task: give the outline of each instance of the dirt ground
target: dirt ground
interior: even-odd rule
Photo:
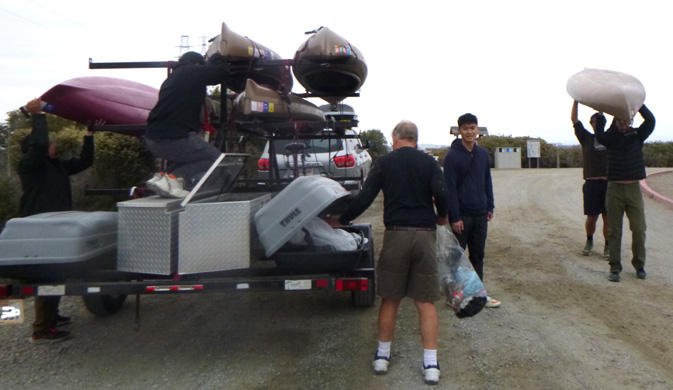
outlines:
[[[585,239],[581,200],[581,170],[577,169],[494,170],[496,212],[490,227],[486,253],[485,284],[490,295],[504,302],[499,309],[486,309],[473,318],[459,319],[439,301],[440,323],[439,361],[442,367],[441,389],[673,389],[673,270],[670,266],[673,210],[646,197],[648,280],[638,280],[630,264],[630,237],[627,223],[622,247],[624,270],[620,284],[607,281],[608,263],[602,256],[581,256]],[[348,297],[337,293],[243,293],[200,296],[142,297],[140,328],[135,328],[135,306],[130,302],[116,315],[100,319],[87,313],[78,297],[64,297],[61,310],[74,316],[73,339],[51,346],[34,346],[28,343],[29,323],[0,328],[0,389],[82,388],[141,389],[149,388],[246,389],[418,389],[425,388],[420,371],[422,356],[416,309],[408,299],[400,307],[389,375],[377,376],[371,372],[371,358],[375,348],[377,308],[351,309]],[[382,242],[381,199],[357,222],[372,222],[377,246]],[[664,183],[657,189],[673,196],[673,186]],[[602,248],[603,238],[596,234],[596,247]],[[32,305],[28,302],[28,317],[32,320]]]

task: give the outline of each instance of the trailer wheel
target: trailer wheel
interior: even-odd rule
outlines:
[[[354,307],[370,307],[374,305],[376,296],[374,279],[370,278],[368,281],[368,289],[365,291],[354,291],[351,293],[352,303]]]
[[[105,316],[113,314],[120,310],[124,303],[128,295],[110,295],[88,294],[82,296],[85,305],[88,311],[97,316]]]

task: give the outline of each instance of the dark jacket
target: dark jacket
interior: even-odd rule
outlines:
[[[80,172],[91,166],[93,162],[94,151],[93,136],[84,136],[84,143],[79,158],[75,158],[65,161],[61,161],[57,158],[49,158],[48,153],[49,144],[48,137],[48,132],[45,114],[32,114],[33,128],[28,145],[28,148],[18,165],[18,173],[20,177],[23,192],[20,202],[20,212],[22,217],[47,212],[72,210],[72,202],[71,188],[69,176]]]
[[[493,190],[490,167],[490,161],[488,153],[485,149],[475,144],[473,151],[468,151],[463,145],[461,139],[455,139],[444,157],[444,175],[449,194],[449,217],[450,223],[462,221],[462,215],[481,215],[494,211],[494,203]]]
[[[574,124],[575,134],[582,147],[583,157],[583,179],[591,178],[606,177],[607,175],[607,148],[598,142],[595,135],[586,130],[581,122],[579,121]],[[604,130],[605,122],[604,116],[602,121],[596,124],[599,128],[601,125]]]
[[[437,216],[447,217],[448,195],[440,167],[432,156],[411,147],[402,147],[378,158],[374,163],[363,188],[340,218],[342,224],[348,223],[362,214],[378,195],[379,191],[383,189],[384,199],[384,226],[399,226],[436,227]]]
[[[638,111],[645,121],[636,129],[631,128],[628,132],[624,133],[618,130],[614,123],[606,132],[601,129],[597,129],[596,136],[599,142],[607,147],[608,151],[608,159],[607,176],[609,181],[622,181],[641,180],[646,178],[646,172],[644,164],[642,149],[644,141],[648,138],[653,131],[655,126],[655,119],[653,115],[644,104]]]
[[[148,116],[148,125],[146,137],[152,139],[168,138],[172,139],[185,138],[189,133],[199,130],[201,121],[200,117],[206,97],[206,86],[225,82],[228,75],[228,65],[224,58],[217,53],[204,64],[187,64],[179,66],[173,70],[161,86],[157,103]]]

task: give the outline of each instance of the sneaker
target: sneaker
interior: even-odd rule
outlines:
[[[610,256],[609,252],[609,248],[610,247],[606,246],[605,245],[603,255],[608,261]]]
[[[180,198],[185,198],[190,193],[184,189],[184,178],[178,178],[174,176],[169,174],[167,179],[170,188],[169,193],[169,197]]]
[[[592,254],[593,246],[593,242],[591,241],[587,241],[582,251],[582,254],[586,256],[590,256]]]
[[[487,301],[486,302],[485,307],[490,308],[496,308],[500,306],[501,304],[501,302],[497,300],[487,297]]]
[[[439,364],[433,365],[427,366],[423,365],[422,372],[424,376],[424,380],[426,384],[434,385],[438,384],[440,375],[440,371]]]
[[[36,344],[41,344],[54,343],[69,339],[71,336],[70,332],[66,331],[62,331],[54,329],[48,331],[34,332],[30,340],[31,343]]]
[[[641,268],[636,270],[636,277],[639,279],[645,279],[647,278],[647,274],[643,267]]]
[[[147,188],[148,187],[149,187],[163,178],[164,174],[164,172],[157,172],[159,173],[155,173],[153,177],[150,179],[146,181]]]
[[[158,195],[162,197],[172,197],[170,194],[170,186],[167,175],[163,175],[155,181],[151,181],[151,179],[146,182],[148,188],[154,192]]]
[[[611,272],[608,276],[608,280],[614,282],[619,282],[620,280],[620,276],[619,272]]]
[[[378,356],[378,350],[377,353],[374,358],[373,365],[374,370],[375,374],[380,375],[386,374],[388,370],[388,366],[390,362],[390,357],[388,357]]]
[[[64,326],[70,324],[71,324],[71,317],[57,315],[57,319],[56,326]]]

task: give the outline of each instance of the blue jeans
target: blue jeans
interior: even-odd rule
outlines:
[[[187,180],[198,174],[206,171],[221,154],[218,149],[191,131],[187,137],[178,139],[144,139],[148,149],[155,157],[167,160],[167,173],[169,173]]]

